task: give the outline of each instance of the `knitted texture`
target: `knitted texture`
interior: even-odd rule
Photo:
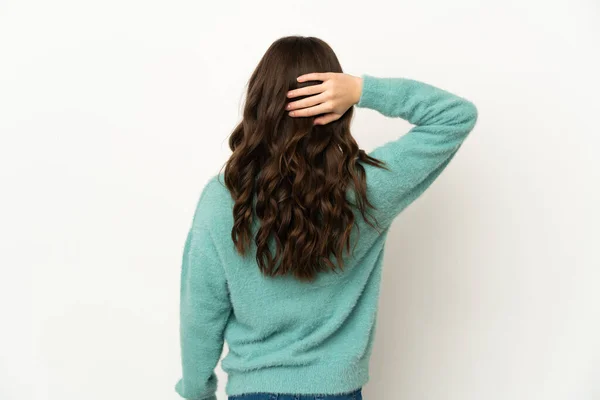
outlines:
[[[357,214],[356,225],[351,235],[352,255],[345,258],[344,271],[339,274],[321,272],[313,283],[302,283],[290,276],[271,278],[260,274],[253,251],[243,258],[236,252],[231,238],[233,201],[220,174],[212,177],[202,191],[185,244],[181,270],[180,325],[182,376],[174,387],[183,398],[198,400],[216,400],[217,377],[214,371],[226,341],[229,349],[220,366],[229,375],[225,389],[227,395],[262,392],[297,394],[338,394],[351,392],[365,385],[369,379],[369,364],[375,332],[384,247],[390,225],[396,216],[424,192],[447,166],[476,124],[478,110],[470,101],[428,84],[406,78],[384,78],[363,74],[362,92],[357,107],[372,109],[385,116],[402,118],[414,125],[407,133],[373,150],[368,154],[385,162],[390,171],[366,164],[367,196],[377,209],[370,211],[384,229],[380,233],[371,227]]]

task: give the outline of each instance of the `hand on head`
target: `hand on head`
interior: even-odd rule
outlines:
[[[286,110],[291,117],[306,117],[324,114],[315,119],[314,123],[320,125],[324,125],[338,119],[351,107],[359,101],[362,90],[362,78],[343,73],[325,72],[316,72],[302,75],[297,78],[298,82],[313,81],[322,81],[322,83],[292,90],[287,93],[287,98],[292,98],[302,96],[310,96],[293,102],[287,103]]]

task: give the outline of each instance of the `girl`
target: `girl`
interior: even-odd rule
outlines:
[[[477,122],[477,109],[470,101],[425,83],[401,77],[352,76],[344,73],[333,50],[322,40],[312,37],[284,37],[271,44],[249,80],[243,118],[228,140],[232,153],[223,172],[212,177],[202,191],[185,244],[181,274],[180,333],[183,377],[176,384],[177,393],[190,400],[216,400],[217,378],[214,371],[226,340],[229,350],[221,364],[228,377],[225,390],[230,400],[362,400],[362,387],[369,381],[369,360],[374,340],[384,244],[393,219],[420,196],[445,169]],[[384,116],[408,120],[414,128],[368,153],[359,148],[349,129],[355,107],[372,109]]]

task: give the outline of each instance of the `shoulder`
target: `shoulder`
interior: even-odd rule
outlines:
[[[224,182],[224,173],[219,173],[210,177],[206,183],[202,191],[200,198],[200,202],[212,203],[216,202],[221,203],[231,197],[229,191],[226,186]]]
[[[225,185],[223,173],[212,175],[205,184],[202,190],[196,207],[194,221],[194,225],[208,225],[221,224],[231,214],[233,202],[229,191]]]

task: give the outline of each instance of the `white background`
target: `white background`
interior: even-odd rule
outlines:
[[[200,191],[208,178],[217,173],[229,154],[227,138],[240,119],[246,81],[269,45],[280,36],[296,34],[321,37],[334,48],[346,73],[406,77],[426,81],[472,100],[479,109],[479,122],[455,159],[428,191],[395,220],[387,247],[375,346],[371,364],[371,379],[363,391],[366,400],[425,399],[465,400],[600,399],[600,222],[599,101],[600,7],[598,1],[376,1],[226,2],[109,0],[101,1],[0,1],[0,176],[2,188],[0,214],[0,399],[70,400],[179,399],[173,387],[180,374],[178,332],[179,270],[183,244]],[[356,110],[352,132],[366,151],[406,132],[411,126],[403,120],[386,118],[370,110]],[[218,366],[221,399],[226,378]]]

